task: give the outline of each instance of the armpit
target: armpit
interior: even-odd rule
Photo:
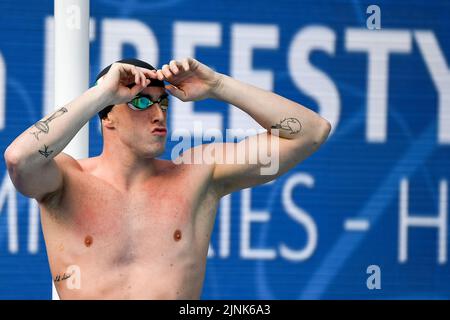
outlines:
[[[41,199],[37,199],[39,203],[49,210],[53,210],[59,207],[61,202],[62,196],[63,195],[64,183],[63,183],[60,188],[43,196]]]

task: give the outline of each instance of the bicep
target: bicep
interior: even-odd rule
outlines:
[[[251,187],[271,181],[282,175],[309,156],[316,150],[317,146],[315,142],[305,138],[293,139],[289,139],[279,138],[266,132],[253,136],[249,137],[237,143],[230,143],[218,144],[217,149],[224,153],[218,157],[214,153],[215,165],[213,177],[213,182],[221,190],[223,195],[228,194],[237,190]]]
[[[63,174],[65,167],[76,162],[73,158],[66,154],[61,152],[47,163],[39,168],[14,166],[8,168],[12,180],[17,190],[26,196],[36,199],[39,202],[46,202],[53,199],[61,193],[64,181]]]

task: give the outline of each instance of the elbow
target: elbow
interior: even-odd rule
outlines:
[[[5,151],[4,154],[4,158],[6,165],[8,169],[15,167],[19,164],[20,159],[18,153],[13,149],[12,149],[10,145]]]
[[[4,154],[4,158],[8,173],[12,182],[14,183],[16,175],[17,175],[17,167],[19,160],[17,153],[14,151],[9,147],[5,150]]]
[[[332,129],[331,123],[328,121],[324,119],[323,130],[322,136],[323,142],[326,141]]]
[[[323,118],[318,126],[317,134],[315,136],[313,143],[317,148],[324,143],[327,139],[332,129],[330,122],[324,119]]]
[[[4,158],[7,169],[11,179],[13,182],[18,179],[19,175],[19,173],[23,164],[23,158],[16,149],[12,148],[10,146],[5,150],[4,154]]]

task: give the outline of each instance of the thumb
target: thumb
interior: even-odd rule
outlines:
[[[170,94],[174,96],[183,101],[186,99],[186,95],[184,91],[180,89],[173,85],[170,84],[165,86],[165,89],[169,91]]]

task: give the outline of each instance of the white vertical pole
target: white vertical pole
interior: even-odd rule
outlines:
[[[89,83],[89,0],[54,0],[55,34],[55,109],[64,105],[74,99],[88,89]],[[89,154],[89,132],[87,123],[75,136],[63,151],[76,159],[87,158]],[[53,299],[59,299],[53,283],[52,295]]]

